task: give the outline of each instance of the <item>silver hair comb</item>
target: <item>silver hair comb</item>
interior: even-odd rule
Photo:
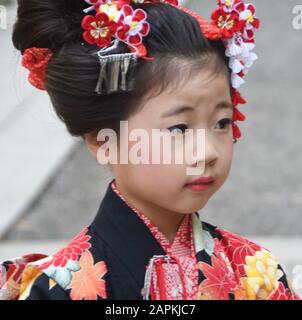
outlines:
[[[107,53],[118,47],[118,41],[116,41],[113,46],[107,48],[103,48],[94,54],[98,56],[100,63],[100,71],[98,81],[95,90],[96,94],[108,94],[119,91],[129,91],[133,90],[134,86],[134,79],[129,74],[130,66],[132,63],[134,70],[138,59],[138,52],[131,53],[127,53],[115,54],[104,55],[104,53]]]

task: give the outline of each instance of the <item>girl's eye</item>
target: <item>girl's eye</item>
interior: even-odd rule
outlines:
[[[226,118],[221,120],[216,124],[220,124],[222,127],[218,129],[223,129],[221,130],[225,129],[232,124],[232,119],[228,118]]]
[[[177,134],[184,134],[186,129],[188,129],[187,125],[181,124],[174,126],[167,129],[172,133]]]

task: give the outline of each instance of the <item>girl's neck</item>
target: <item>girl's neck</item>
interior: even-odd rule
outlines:
[[[114,184],[116,188],[125,200],[127,202],[141,213],[152,221],[159,229],[165,236],[169,240],[170,244],[174,239],[179,228],[185,216],[185,214],[170,211],[163,208],[157,206],[149,202],[142,201],[130,193],[116,180],[114,180]]]

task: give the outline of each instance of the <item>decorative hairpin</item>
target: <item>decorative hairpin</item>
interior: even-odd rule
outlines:
[[[110,1],[100,0],[96,1],[84,0],[92,6],[84,10],[84,12],[89,12],[93,10],[97,12],[95,16],[91,15],[85,16],[82,21],[82,27],[84,30],[83,37],[89,45],[95,44],[101,48],[98,52],[94,53],[98,56],[100,63],[100,72],[98,81],[95,92],[99,94],[107,93],[107,94],[118,91],[129,91],[133,89],[133,79],[127,80],[127,75],[132,65],[137,63],[138,58],[149,60],[154,60],[154,58],[147,57],[147,51],[143,44],[142,38],[147,36],[150,30],[150,25],[146,20],[147,16],[146,12],[141,9],[132,10],[129,0]],[[114,54],[108,54],[118,47],[119,42],[124,42],[130,50],[130,53]]]
[[[98,82],[96,87],[95,92],[99,94],[105,93],[109,94],[120,90],[123,91],[129,91],[133,90],[134,82],[133,84],[133,79],[127,79],[127,75],[130,65],[132,61],[137,62],[137,54],[133,53],[115,54],[103,56],[97,52],[100,60],[100,72]],[[107,70],[108,66],[110,69],[109,73]],[[110,76],[108,79],[108,73]],[[106,86],[104,90],[104,85]]]

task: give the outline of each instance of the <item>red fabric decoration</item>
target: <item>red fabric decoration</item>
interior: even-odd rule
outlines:
[[[241,132],[238,126],[236,125],[238,124],[233,123],[233,129],[232,127],[233,131],[233,136],[235,139],[239,139],[241,136]]]
[[[45,90],[45,74],[48,63],[52,56],[53,55],[51,50],[47,48],[38,48],[34,47],[26,49],[23,55],[22,61],[22,65],[30,71],[28,78],[29,82],[35,87],[41,90]]]
[[[222,9],[224,8],[220,7],[213,11],[211,17],[215,25],[217,25],[221,31],[225,39],[226,38],[232,38],[236,32],[242,31],[245,25],[245,21],[241,20],[240,21],[239,14],[236,12],[227,13]]]
[[[110,21],[108,15],[102,12],[101,12],[93,16],[91,15],[85,16],[82,22],[82,27],[85,31],[83,34],[83,38],[91,45],[96,44],[100,47],[104,47],[109,45],[112,39],[112,34],[117,30],[117,25],[114,21]]]

